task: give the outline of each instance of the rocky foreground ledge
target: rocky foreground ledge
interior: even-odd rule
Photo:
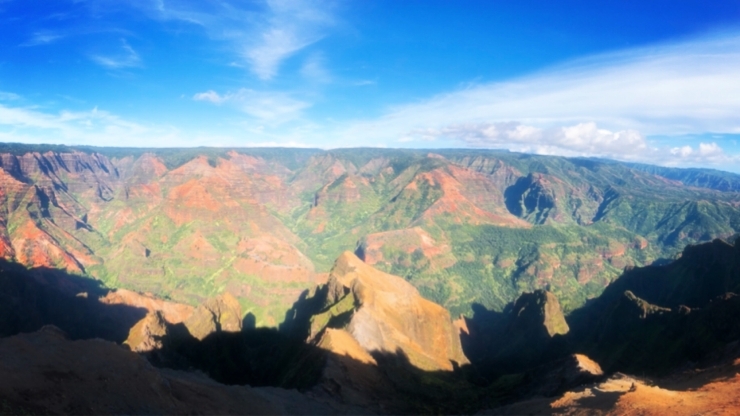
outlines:
[[[47,326],[38,331],[0,339],[0,414],[250,414],[259,415],[336,414],[358,413],[358,410],[320,402],[296,391],[277,388],[254,388],[247,386],[228,386],[217,383],[201,374],[155,368],[144,358],[114,343],[97,339],[72,341],[60,330],[52,326]]]

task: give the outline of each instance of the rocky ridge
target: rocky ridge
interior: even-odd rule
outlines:
[[[423,370],[442,370],[451,371],[455,367],[468,362],[462,351],[457,333],[449,314],[444,308],[421,297],[417,289],[402,279],[379,271],[369,266],[350,252],[345,252],[337,260],[329,276],[331,292],[327,298],[328,308],[312,318],[312,336],[319,341],[319,345],[337,346],[344,340],[354,345],[340,346],[336,348],[374,353],[402,353],[407,356],[411,364]],[[335,325],[340,327],[326,333],[325,329]],[[334,341],[320,340],[323,336],[329,337]],[[346,314],[346,319],[335,319]],[[338,333],[345,332],[349,337]]]
[[[277,414],[331,414],[344,413],[347,409],[335,408],[311,399],[297,392],[272,388],[260,389],[243,386],[227,386],[216,383],[202,375],[154,368],[144,358],[113,343],[100,340],[69,341],[63,332],[48,325],[37,332],[0,339],[0,408],[3,412],[53,414]]]

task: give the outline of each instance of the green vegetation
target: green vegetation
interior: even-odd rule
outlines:
[[[28,258],[58,268],[77,268],[113,287],[125,287],[193,304],[229,289],[261,325],[278,325],[300,293],[316,284],[315,273],[328,272],[341,251],[369,249],[377,268],[406,278],[425,296],[447,307],[454,314],[469,314],[474,303],[498,312],[524,292],[545,288],[557,295],[565,312],[574,310],[603,291],[625,268],[674,258],[685,245],[733,235],[740,230],[740,196],[732,191],[740,176],[710,171],[665,171],[607,161],[529,155],[487,150],[340,149],[327,152],[315,149],[238,149],[216,148],[166,149],[101,148],[2,144],[0,151],[15,154],[77,151],[109,158],[109,172],[84,163],[81,172],[60,165],[52,175],[53,159],[42,169],[13,173],[22,181],[36,183],[3,200],[8,238],[37,240],[46,235],[43,246],[27,245]],[[153,153],[170,171],[204,155],[208,161],[174,175],[155,173],[155,167],[133,161],[146,153]],[[218,159],[229,159],[232,151],[262,159],[241,171],[223,169]],[[414,229],[419,233],[383,235],[378,233]],[[29,220],[44,234],[33,235]],[[673,176],[673,182],[655,175]]]
[[[336,303],[324,311],[312,316],[310,319],[310,337],[315,337],[326,328],[341,328],[348,323],[355,306],[354,295],[348,294]]]

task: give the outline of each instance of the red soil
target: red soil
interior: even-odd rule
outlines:
[[[34,222],[29,219],[13,233],[12,240],[12,244],[16,253],[16,258],[18,262],[29,267],[46,267],[63,269],[69,272],[78,273],[82,272],[76,259],[71,255],[59,247],[56,241],[48,234],[36,226]]]
[[[426,181],[431,187],[439,187],[443,195],[425,211],[422,218],[432,220],[439,215],[448,213],[453,215],[457,223],[484,224],[490,224],[513,227],[532,227],[529,223],[506,212],[490,212],[480,208],[465,196],[469,193],[474,196],[478,192],[465,192],[466,185],[473,187],[481,187],[472,185],[477,181],[486,181],[483,176],[454,166],[450,166],[450,172],[457,175],[467,183],[463,183],[442,168],[420,174],[406,189],[411,190],[419,189],[417,182]],[[491,183],[490,188],[495,189]]]
[[[506,415],[535,414],[542,415],[639,415],[644,416],[681,415],[740,415],[740,359],[731,363],[719,365],[705,370],[690,370],[680,375],[653,382],[620,374],[616,374],[604,382],[582,387],[553,398],[536,398],[504,407],[483,412],[481,414]]]
[[[310,260],[293,246],[283,241],[269,235],[264,235],[258,238],[251,238],[240,241],[238,249],[240,254],[234,263],[234,267],[239,273],[258,276],[270,282],[313,282],[315,279],[313,265]]]
[[[451,248],[448,244],[436,242],[428,233],[419,227],[414,228],[390,231],[371,234],[364,239],[363,249],[364,253],[364,259],[367,264],[373,265],[385,261],[383,254],[384,247],[394,250],[400,250],[408,254],[410,254],[417,250],[421,250],[422,254],[431,261],[433,266],[439,269],[443,269],[453,266],[457,261],[451,252]]]

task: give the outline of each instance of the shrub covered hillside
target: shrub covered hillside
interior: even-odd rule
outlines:
[[[424,296],[446,307],[453,315],[469,313],[474,303],[498,311],[522,293],[544,288],[556,295],[566,314],[598,294],[627,267],[641,266],[674,258],[688,244],[733,236],[740,228],[740,176],[708,170],[682,170],[629,165],[610,161],[527,155],[496,151],[446,150],[349,149],[329,151],[310,149],[142,149],[4,145],[0,158],[0,256],[30,266],[46,266],[97,278],[110,287],[123,287],[194,305],[226,291],[239,300],[243,313],[254,315],[258,326],[281,324],[287,311],[305,290],[325,281],[332,263],[343,252],[349,249],[370,265],[405,278]]]

